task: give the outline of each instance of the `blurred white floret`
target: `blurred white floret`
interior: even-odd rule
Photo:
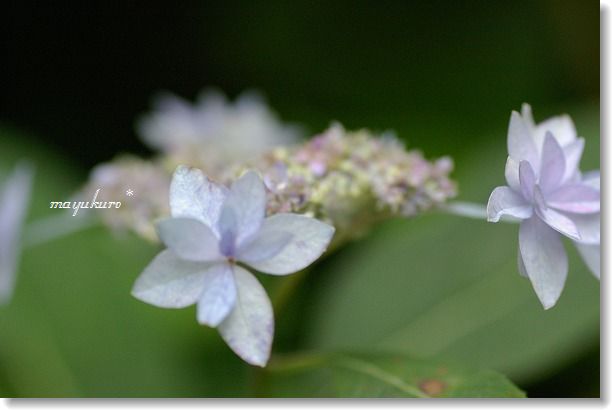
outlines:
[[[115,230],[130,230],[151,241],[156,241],[157,237],[153,224],[155,219],[169,213],[168,195],[170,175],[159,163],[130,156],[122,156],[111,162],[98,165],[92,170],[88,183],[80,194],[84,200],[88,200],[100,189],[98,201],[121,201],[121,208],[98,213],[103,222]],[[132,196],[125,195],[128,190],[132,191]]]
[[[8,303],[13,294],[21,249],[21,239],[24,221],[26,216],[32,189],[34,170],[31,164],[23,162],[17,165],[13,171],[0,186],[0,303]]]
[[[298,127],[281,122],[277,115],[269,108],[262,97],[253,91],[244,93],[231,103],[222,93],[211,91],[201,92],[195,104],[167,92],[155,98],[153,111],[139,119],[137,126],[137,130],[144,142],[152,148],[165,154],[169,162],[168,167],[172,169],[179,164],[187,164],[201,168],[213,176],[229,161],[233,162],[249,160],[276,146],[294,144],[302,134]]]

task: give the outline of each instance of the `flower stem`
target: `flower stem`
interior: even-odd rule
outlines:
[[[455,215],[461,216],[473,219],[488,221],[488,215],[486,206],[480,204],[460,201],[452,201],[439,208],[440,211]],[[520,219],[512,217],[508,215],[504,215],[500,220],[501,222],[512,223],[516,223],[520,222]]]
[[[445,212],[456,215],[474,219],[487,220],[487,212],[486,207],[480,204],[473,203],[460,201],[453,201],[448,203],[439,209]]]
[[[272,303],[276,312],[282,312],[289,301],[291,297],[306,277],[309,269],[307,268],[286,277],[279,285],[272,299]]]

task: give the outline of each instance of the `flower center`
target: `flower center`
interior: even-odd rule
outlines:
[[[232,231],[225,231],[221,233],[221,239],[219,243],[220,253],[229,259],[234,259],[236,251],[235,247],[235,236]]]

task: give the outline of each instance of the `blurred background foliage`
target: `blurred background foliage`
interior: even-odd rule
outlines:
[[[148,154],[133,132],[134,119],[149,108],[152,94],[166,89],[192,99],[202,87],[215,86],[233,96],[248,88],[260,89],[284,120],[299,122],[315,133],[337,119],[350,128],[394,129],[409,147],[422,149],[428,157],[450,154],[455,160],[461,199],[484,203],[493,187],[502,184],[506,152],[505,139],[510,110],[531,102],[537,120],[565,111],[573,116],[587,143],[582,168],[599,168],[599,16],[594,4],[575,1],[418,1],[252,2],[232,0],[224,3],[186,2],[156,7],[148,2],[42,4],[26,0],[3,6],[3,91],[0,97],[0,166],[4,172],[21,156],[35,159],[38,169],[31,220],[49,214],[48,201],[66,198],[84,181],[90,167],[121,152]],[[480,365],[506,374],[531,396],[599,396],[599,285],[571,249],[571,275],[557,307],[544,313],[527,281],[516,270],[517,226],[490,224],[441,215],[427,215],[416,219],[390,221],[316,266],[284,312],[278,312],[276,349],[391,349],[417,358],[432,356]],[[253,372],[225,347],[214,330],[196,326],[193,310],[161,310],[139,303],[128,295],[132,282],[156,250],[132,237],[116,238],[99,228],[26,251],[13,304],[0,310],[0,391],[6,396],[154,396],[245,395],[253,382]]]

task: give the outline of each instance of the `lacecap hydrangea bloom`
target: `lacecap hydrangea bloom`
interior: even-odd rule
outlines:
[[[234,167],[225,179],[230,180],[244,169],[250,167],[256,168],[262,173],[268,192],[268,213],[291,212],[310,215],[329,222],[337,228],[335,242],[356,237],[367,231],[373,223],[394,216],[413,216],[437,207],[456,195],[456,185],[448,176],[453,168],[452,159],[445,157],[429,163],[419,151],[406,151],[402,143],[390,133],[375,135],[366,130],[348,132],[339,124],[334,124],[327,130],[301,145],[275,148],[263,155],[256,161]]]
[[[216,163],[214,172],[205,167],[206,174],[228,186],[247,169],[257,169],[263,176],[267,194],[267,215],[290,212],[316,217],[335,226],[334,246],[362,235],[375,223],[395,216],[410,217],[442,206],[456,194],[456,186],[449,176],[453,168],[453,161],[448,156],[429,162],[418,150],[407,151],[399,140],[389,132],[378,135],[367,130],[347,131],[339,124],[334,124],[326,131],[301,144],[268,145],[268,149],[248,160],[242,154],[231,155],[234,159]],[[167,186],[172,172],[168,167],[178,159],[162,155],[151,161],[125,157],[96,167],[85,190],[88,198],[100,187],[106,198],[124,198],[124,192],[130,184],[136,195],[124,200],[120,210],[101,213],[104,222],[115,228],[126,228],[150,240],[156,240],[154,220],[167,214]],[[197,150],[206,151],[207,155],[223,157],[223,151],[217,151],[222,143],[213,141],[224,137],[220,135],[214,138],[199,140]],[[245,129],[240,142],[259,139]],[[243,150],[235,135],[236,143],[225,147]],[[200,168],[198,160],[188,165]]]
[[[16,166],[14,170],[3,182],[0,192],[0,304],[9,302],[14,290],[21,246],[21,236],[23,224],[26,216],[32,188],[33,178],[33,167],[25,162]]]
[[[171,217],[160,221],[157,226],[160,239],[168,248],[160,253],[138,278],[132,292],[136,298],[159,307],[180,309],[197,303],[197,319],[199,323],[217,328],[225,341],[235,353],[248,363],[264,367],[269,358],[274,330],[274,321],[271,303],[264,289],[246,266],[271,275],[287,275],[307,267],[325,251],[334,233],[333,227],[314,218],[290,213],[279,213],[266,218],[266,195],[263,181],[255,171],[248,171],[234,182],[229,189],[208,179],[200,170],[179,166],[174,174],[170,188]]]
[[[600,203],[599,170],[583,175],[578,168],[584,146],[584,138],[578,138],[574,124],[569,116],[554,117],[539,124],[534,123],[530,106],[525,104],[521,114],[512,112],[508,133],[508,157],[505,174],[508,186],[496,187],[490,197],[487,209],[489,221],[498,222],[502,216],[507,215],[520,220],[518,266],[522,275],[530,279],[537,295],[546,310],[555,305],[563,289],[568,272],[568,260],[560,237],[565,236],[574,242],[591,270],[599,279],[600,269]]]
[[[297,142],[301,134],[298,128],[281,122],[276,115],[259,95],[253,92],[245,93],[238,97],[234,103],[228,102],[222,93],[207,91],[202,93],[194,104],[170,94],[163,94],[156,99],[153,112],[140,119],[137,129],[143,141],[152,148],[164,154],[169,166],[173,169],[179,164],[188,164],[202,169],[209,175],[214,176],[229,163],[241,162],[251,159],[268,150],[279,145],[287,145]]]

